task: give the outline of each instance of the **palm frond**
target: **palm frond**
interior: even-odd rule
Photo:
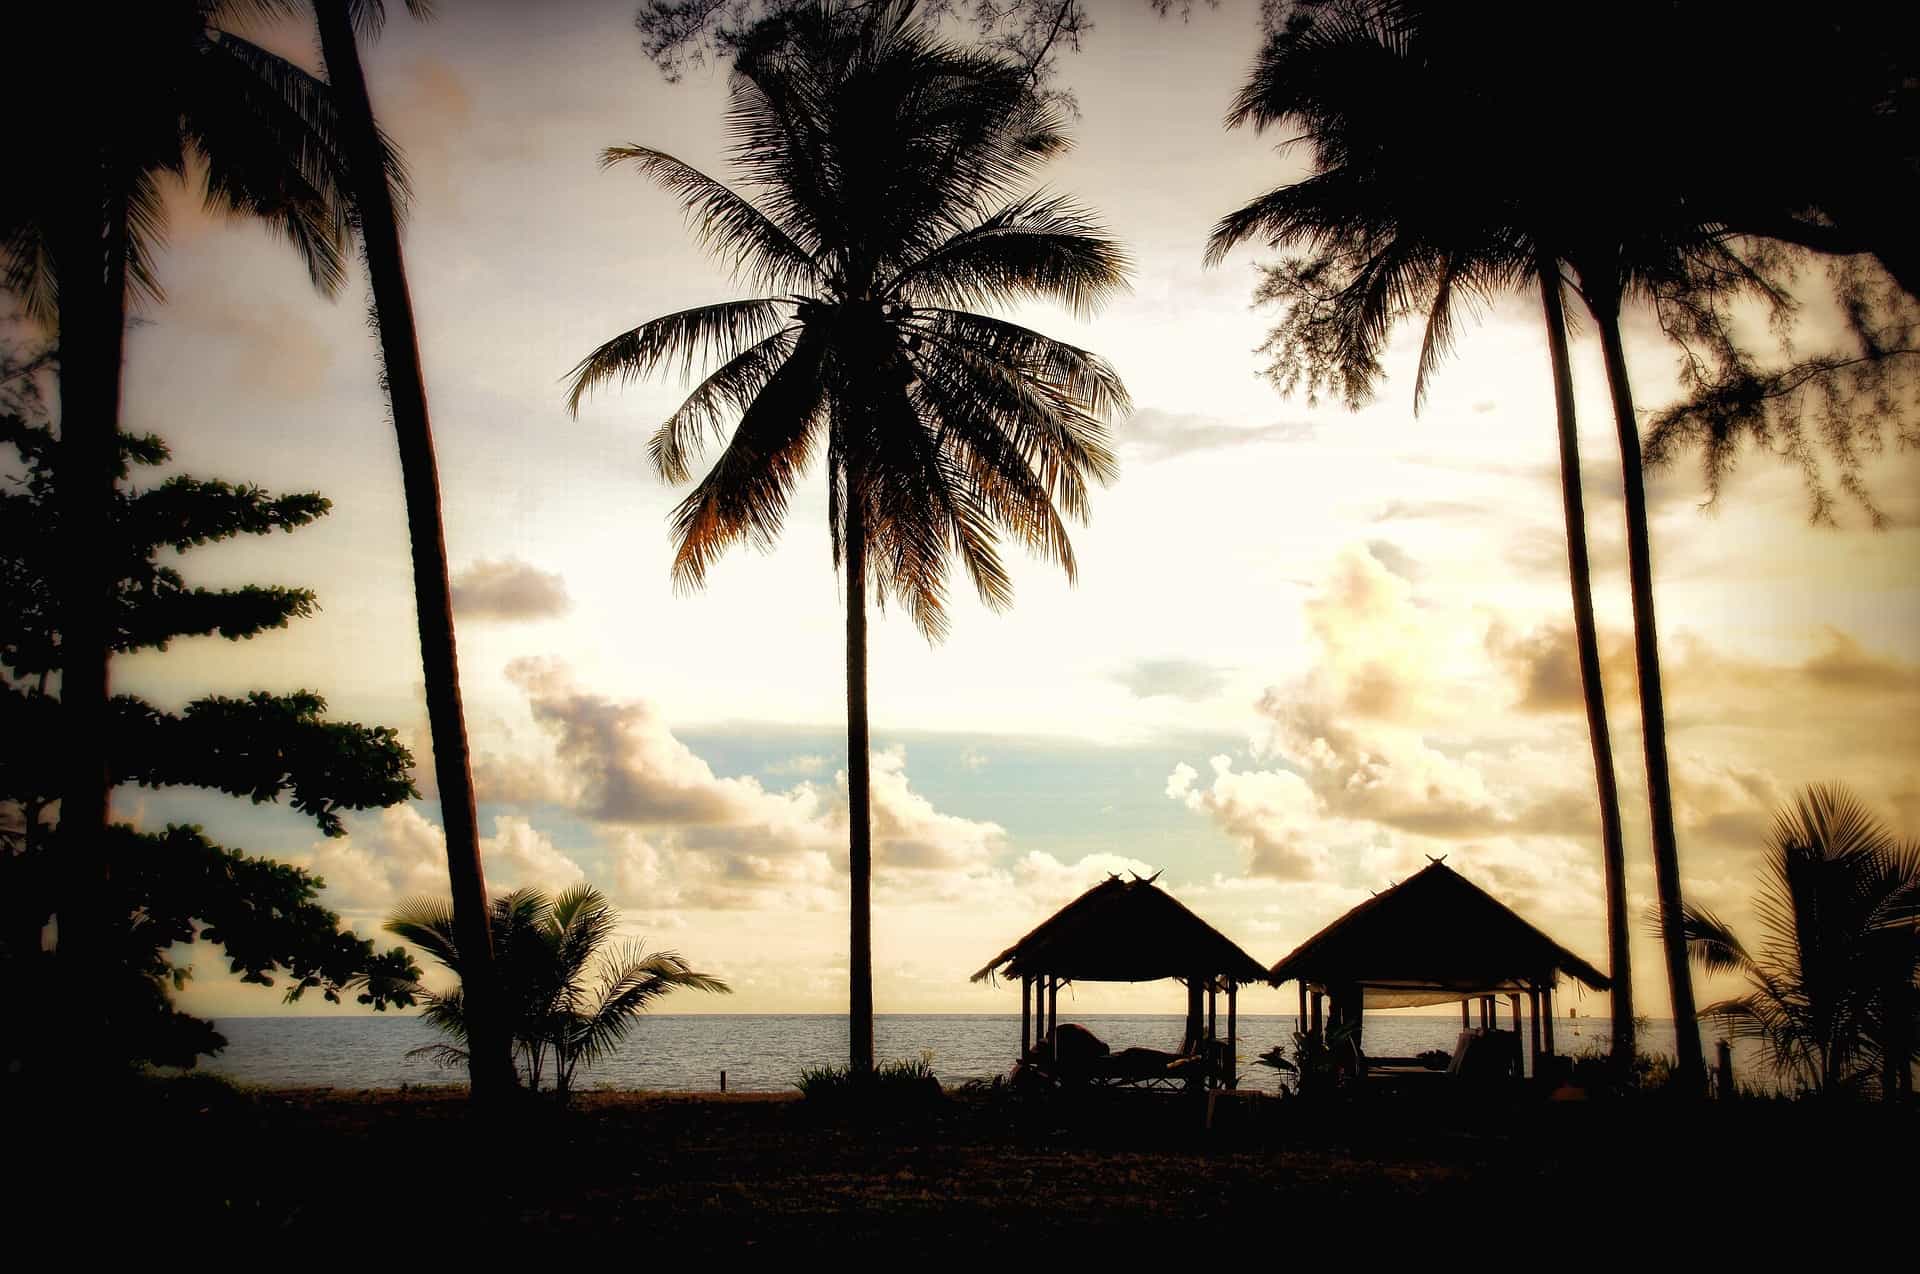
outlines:
[[[469,1063],[469,1054],[467,1050],[443,1043],[433,1043],[408,1050],[405,1056],[410,1059],[419,1058],[427,1060],[440,1067],[447,1069],[463,1068]]]
[[[881,293],[918,305],[955,306],[1035,300],[1060,302],[1076,315],[1085,315],[1127,289],[1128,258],[1087,211],[1069,199],[1034,194],[1011,203],[977,225],[954,236],[892,277]]]
[[[745,350],[763,341],[781,326],[783,298],[765,297],[692,308],[657,318],[604,342],[570,371],[571,384],[567,401],[569,413],[577,415],[584,397],[601,383],[618,377],[622,384],[647,375],[679,359],[682,377],[689,376],[696,362],[733,361]]]
[[[738,276],[760,288],[804,288],[824,282],[819,265],[805,248],[752,204],[721,183],[668,154],[645,146],[610,147],[601,155],[603,169],[627,162],[679,199],[689,225],[695,229],[703,245],[727,258]]]
[[[676,990],[697,990],[714,994],[729,994],[732,988],[722,979],[693,970],[677,952],[648,953],[641,944],[631,943],[611,953],[601,976],[591,1006],[574,1025],[568,1047],[570,1054],[589,1067],[606,1056],[630,1035],[642,1013],[656,1000]]]
[[[206,165],[205,201],[209,211],[260,219],[286,239],[303,261],[316,288],[331,296],[343,284],[346,272],[345,251],[352,223],[351,186],[338,114],[329,85],[297,66],[231,33],[218,32],[204,44],[199,72],[183,86],[182,127]],[[404,206],[405,181],[389,151],[389,178],[396,190],[396,207]]]
[[[1709,974],[1746,972],[1755,968],[1754,962],[1730,927],[1707,909],[1693,904],[1683,907],[1683,931],[1687,941],[1689,954]]]
[[[698,588],[713,562],[730,546],[744,540],[768,550],[776,540],[794,487],[812,457],[824,404],[822,373],[828,350],[828,339],[810,327],[798,336],[792,353],[755,396],[714,466],[674,511],[670,524],[676,547],[674,574],[677,587]]]
[[[794,351],[799,329],[790,325],[742,351],[706,377],[649,440],[649,458],[663,480],[676,484],[692,478],[692,464],[702,450],[701,441],[705,435],[724,442],[726,421],[742,415]]]
[[[388,932],[425,952],[449,970],[459,973],[461,967],[451,904],[444,900],[427,896],[416,896],[401,900],[382,926]]]

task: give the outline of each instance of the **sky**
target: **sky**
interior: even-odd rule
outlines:
[[[1015,317],[1109,358],[1137,408],[1113,425],[1122,471],[1075,534],[1078,586],[1036,562],[1017,562],[1015,606],[998,615],[961,596],[938,647],[892,611],[871,626],[875,1000],[879,1012],[1013,1012],[1017,992],[967,980],[992,955],[1110,871],[1147,873],[1264,963],[1437,856],[1598,965],[1606,960],[1596,799],[1572,646],[1551,390],[1534,297],[1520,294],[1479,314],[1413,414],[1417,330],[1399,332],[1379,399],[1360,412],[1279,395],[1254,351],[1277,316],[1250,307],[1260,250],[1203,269],[1204,237],[1219,216],[1303,171],[1269,136],[1223,129],[1221,118],[1258,45],[1256,5],[1232,0],[1183,22],[1108,2],[1061,78],[1078,99],[1077,146],[1045,178],[1098,211],[1134,260],[1132,293],[1085,320],[1033,306]],[[395,19],[365,57],[376,108],[414,177],[406,246],[436,433],[490,887],[593,882],[623,907],[629,932],[733,983],[731,998],[674,1001],[667,1011],[841,1011],[846,997],[843,596],[828,553],[823,479],[811,475],[774,552],[733,552],[694,595],[673,591],[666,514],[680,496],[651,473],[644,443],[686,387],[671,376],[601,392],[570,419],[562,381],[596,344],[655,315],[744,293],[700,248],[667,195],[595,160],[604,146],[644,143],[725,178],[722,70],[667,84],[643,57],[629,1],[556,5],[448,4],[430,25]],[[116,813],[147,826],[194,821],[228,844],[309,866],[327,881],[323,899],[364,935],[403,897],[446,892],[397,467],[360,285],[327,302],[263,229],[206,220],[182,189],[160,269],[169,301],[144,313],[129,339],[124,425],[168,439],[178,471],[328,495],[332,516],[299,534],[193,551],[179,565],[198,583],[284,582],[318,590],[322,614],[241,645],[206,637],[117,662],[116,686],[173,707],[204,693],[313,688],[340,718],[396,726],[420,758],[421,802],[347,818],[349,836],[328,840],[292,811],[190,790],[121,790]],[[1811,528],[1799,475],[1767,456],[1747,456],[1710,510],[1698,470],[1684,463],[1647,481],[1684,890],[1747,929],[1770,814],[1808,782],[1846,781],[1905,836],[1920,833],[1919,462],[1882,456],[1868,474],[1893,523],[1879,532],[1843,505],[1838,528]],[[1626,832],[1639,1009],[1665,1015],[1666,984],[1643,913],[1653,900],[1616,453],[1598,347],[1587,328],[1573,348],[1598,614]],[[286,1012],[274,992],[237,985],[203,947],[182,1007],[213,1016]],[[1639,403],[1655,408],[1676,396],[1675,353],[1637,312],[1626,333]],[[1167,985],[1073,988],[1068,1011],[1180,1011],[1180,992]],[[313,67],[313,36],[292,25],[250,34]],[[1290,989],[1249,991],[1244,1012],[1292,1012]],[[1604,1016],[1605,995],[1566,1000]]]

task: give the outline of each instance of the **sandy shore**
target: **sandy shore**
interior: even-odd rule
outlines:
[[[1572,1216],[1585,1225],[1618,1203],[1647,1227],[1667,1215],[1692,1227],[1706,1208],[1753,1205],[1742,1182],[1765,1170],[1772,1189],[1799,1190],[1799,1205],[1846,1209],[1911,1196],[1915,1119],[1898,1111],[1830,1114],[1779,1103],[1676,1111],[1651,1101],[1579,1108],[1500,1104],[1475,1108],[1320,1110],[1258,1096],[1219,1103],[1209,1130],[1203,1104],[1132,1092],[1090,1102],[1043,1102],[956,1095],[882,1113],[824,1110],[789,1093],[583,1093],[569,1112],[540,1107],[500,1119],[476,1120],[460,1091],[235,1090],[196,1082],[150,1086],[105,1115],[152,1157],[100,1160],[94,1196],[129,1221],[137,1215],[207,1239],[401,1240],[428,1224],[450,1225],[447,1241],[507,1244],[561,1234],[710,1254],[876,1246],[898,1257],[1075,1250],[1132,1251],[1255,1240],[1285,1247],[1396,1243],[1498,1219],[1498,1232],[1548,1233]],[[1687,1161],[1704,1153],[1727,1166],[1719,1173]]]

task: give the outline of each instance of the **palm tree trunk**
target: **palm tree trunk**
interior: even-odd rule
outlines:
[[[505,1029],[492,948],[458,668],[440,491],[426,393],[395,211],[385,172],[383,144],[378,135],[345,0],[315,0],[323,54],[340,113],[378,325],[388,393],[399,449],[412,552],[415,599],[433,752],[445,828],[456,935],[463,959],[462,985],[469,1004],[470,1080],[475,1100],[490,1100],[516,1087],[509,1032]]]
[[[1594,615],[1576,420],[1559,263],[1551,253],[1541,252],[1537,261],[1553,376],[1576,645],[1596,779],[1601,822],[1611,987],[1612,1059],[1617,1068],[1630,1065],[1635,1052],[1634,1021],[1622,827]]]
[[[1643,469],[1631,388],[1620,335],[1618,291],[1587,299],[1600,333],[1622,459],[1630,576],[1643,737],[1660,922],[1675,1025],[1678,1074],[1688,1093],[1704,1093],[1705,1071],[1683,922],[1683,907],[1666,742]]]
[[[88,1075],[114,1058],[110,1019],[120,972],[114,968],[114,917],[110,914],[111,868],[107,853],[112,781],[108,749],[111,635],[114,594],[113,520],[118,468],[118,427],[123,367],[127,255],[126,190],[103,190],[113,175],[104,155],[81,155],[71,187],[75,196],[57,238],[60,442],[58,488],[61,533],[70,553],[61,596],[61,713],[64,724],[59,832],[61,887],[58,909],[58,959],[69,994],[61,997],[73,1012],[66,1075]]]
[[[849,1065],[855,1075],[871,1073],[874,1063],[871,931],[871,829],[867,682],[864,494],[853,474],[847,484],[846,518],[847,610],[846,665],[848,712],[849,837],[850,908]]]

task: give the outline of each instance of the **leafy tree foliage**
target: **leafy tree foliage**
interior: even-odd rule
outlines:
[[[398,987],[417,971],[402,947],[379,953],[317,900],[323,881],[304,870],[212,843],[196,826],[172,826],[153,834],[116,824],[103,847],[108,879],[100,913],[118,918],[109,938],[113,986],[68,990],[100,1000],[126,1059],[187,1066],[225,1043],[210,1024],[175,1010],[170,1000],[193,970],[175,960],[176,945],[204,941],[222,948],[230,970],[246,982],[272,987],[285,980],[288,1000],[317,989],[329,1002],[372,971],[388,978],[358,997],[376,1008],[412,1002]],[[29,1057],[45,1043],[31,1033],[50,1018],[26,1010],[57,988],[41,936],[57,909],[59,758],[31,741],[57,737],[62,646],[56,615],[63,542],[54,473],[57,443],[49,429],[29,421],[31,396],[16,396],[0,419],[0,439],[18,456],[16,468],[0,499],[0,728],[13,743],[0,762],[0,977],[8,986],[21,1036],[4,1047],[8,1061]],[[341,811],[387,806],[412,797],[411,756],[391,729],[327,720],[322,697],[303,691],[200,698],[173,713],[126,694],[112,699],[107,747],[113,778],[150,787],[200,786],[263,802],[285,799],[329,835],[342,834]],[[109,539],[118,547],[111,629],[113,650],[165,649],[175,637],[217,634],[237,642],[314,612],[311,591],[267,585],[218,590],[193,587],[161,555],[232,538],[298,529],[328,512],[328,502],[316,494],[273,495],[254,487],[176,476],[145,489],[119,485]],[[121,474],[166,462],[169,452],[157,437],[121,437]]]
[[[1031,84],[1064,103],[1072,99],[1068,92],[1044,87],[1055,80],[1060,54],[1080,51],[1083,38],[1094,29],[1089,0],[923,0],[916,8],[921,19],[934,24],[949,20],[971,31],[983,48],[1006,57],[1025,69]],[[739,53],[757,24],[820,6],[820,0],[643,0],[635,19],[648,55],[671,82],[689,69]],[[1193,0],[1146,0],[1153,12],[1187,19],[1194,9]],[[833,7],[844,15],[880,6],[886,0],[848,0]],[[1220,0],[1204,0],[1209,8],[1217,7]]]
[[[1708,1006],[1702,1015],[1717,1018],[1734,1038],[1757,1039],[1776,1075],[1815,1095],[1855,1093],[1878,1088],[1885,1099],[1912,1094],[1914,1064],[1920,1060],[1920,843],[1901,843],[1848,789],[1815,785],[1777,814],[1768,840],[1763,880],[1755,905],[1765,935],[1761,946],[1751,951],[1725,922],[1703,907],[1688,907],[1686,921],[1691,953],[1705,971],[1740,975],[1748,992]]]
[[[494,898],[488,907],[493,950],[511,1020],[515,1048],[527,1087],[539,1092],[549,1075],[558,1098],[566,1100],[581,1066],[591,1067],[619,1046],[653,1002],[676,989],[731,993],[724,980],[691,969],[677,952],[647,952],[638,942],[610,946],[619,924],[619,913],[599,890],[582,883],[552,896],[537,888],[520,889]],[[458,942],[450,904],[435,898],[404,902],[384,927],[462,977],[467,963]],[[454,1042],[424,1046],[411,1052],[454,1067],[468,1062],[469,1012],[463,986],[439,992],[418,981],[414,980],[386,990],[425,1004],[424,1016]],[[379,985],[378,975],[366,979],[369,986]]]

